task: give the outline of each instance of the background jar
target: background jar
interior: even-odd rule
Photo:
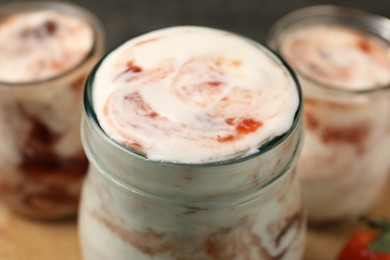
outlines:
[[[93,43],[89,51],[77,65],[51,77],[40,80],[17,82],[0,82],[0,156],[0,196],[2,201],[15,210],[29,216],[43,218],[53,218],[67,216],[76,213],[81,189],[81,185],[87,170],[88,162],[82,149],[79,131],[82,107],[82,93],[87,75],[103,53],[103,31],[97,19],[87,11],[71,4],[50,2],[27,2],[4,5],[0,9],[0,19],[13,14],[45,10],[51,10],[75,17],[87,22],[93,31]]]
[[[323,84],[297,70],[297,73],[303,89],[305,107],[304,112],[305,140],[302,154],[298,162],[297,169],[303,183],[304,201],[309,213],[309,221],[315,223],[332,222],[353,217],[365,212],[371,208],[378,198],[386,184],[389,172],[390,160],[390,85],[376,87],[368,86],[364,89],[357,90]],[[349,27],[380,39],[390,45],[390,20],[377,15],[358,10],[333,6],[315,6],[298,10],[283,17],[272,27],[269,37],[269,45],[283,56],[282,45],[287,34],[295,29],[307,26],[333,24]],[[293,65],[295,61],[286,61]]]
[[[115,142],[107,136],[99,126],[94,110],[92,99],[93,83],[99,64],[90,75],[84,97],[85,115],[82,124],[82,135],[83,145],[91,164],[88,176],[84,185],[80,210],[79,229],[83,257],[87,260],[98,259],[221,259],[269,259],[273,258],[293,260],[301,258],[303,253],[305,227],[300,188],[294,169],[295,163],[301,147],[301,101],[292,125],[288,132],[268,142],[255,154],[245,157],[215,163],[199,164],[175,164],[148,160],[142,155]],[[276,60],[277,58],[263,47],[258,46]],[[289,73],[294,79],[298,90],[299,86],[290,69]]]

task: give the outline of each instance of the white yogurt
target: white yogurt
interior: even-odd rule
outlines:
[[[148,159],[184,163],[199,163],[219,161],[254,153],[261,144],[283,134],[291,127],[298,105],[298,96],[296,88],[284,67],[254,43],[231,33],[212,29],[197,27],[174,27],[149,33],[128,41],[105,59],[98,70],[94,82],[93,102],[100,125],[109,136],[120,143],[145,153]]]
[[[76,17],[53,10],[41,10],[39,11],[23,12],[8,16],[0,21],[0,81],[4,82],[15,83],[36,81],[53,77],[62,73],[74,67],[81,62],[91,50],[94,39],[93,31],[90,25],[85,21]]]
[[[289,32],[283,40],[281,51],[287,60],[302,74],[321,83],[347,89],[363,89],[383,86],[390,83],[390,46],[372,36],[344,26],[336,25],[313,25],[299,28],[293,31]]]

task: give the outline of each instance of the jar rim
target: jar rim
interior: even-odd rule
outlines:
[[[299,126],[301,120],[303,108],[303,97],[299,81],[294,71],[284,60],[281,56],[266,46],[240,34],[234,33],[236,35],[243,38],[266,54],[269,57],[282,66],[287,73],[296,88],[298,95],[298,106],[294,116],[293,121],[289,129],[284,133],[271,139],[260,146],[255,153],[240,157],[237,157],[215,162],[197,163],[181,163],[165,161],[157,161],[159,164],[171,167],[183,167],[187,166],[194,167],[207,167],[220,166],[238,163],[248,160],[263,154],[271,150],[279,145],[292,136]],[[135,156],[146,161],[154,161],[149,159],[143,154],[134,149],[133,149],[122,144],[109,137],[101,127],[94,109],[92,96],[94,79],[97,72],[105,58],[111,54],[118,46],[113,48],[103,56],[100,60],[94,67],[87,78],[83,96],[84,110],[88,120],[95,131],[97,131],[101,137],[105,139],[105,141],[131,156]]]
[[[14,2],[0,5],[0,14],[3,18],[16,12],[21,13],[30,11],[47,10],[51,10],[58,11],[75,16],[88,23],[93,33],[93,41],[89,51],[84,56],[80,61],[70,68],[62,72],[46,78],[28,81],[20,81],[12,82],[0,80],[0,88],[8,88],[10,87],[15,88],[32,87],[57,81],[57,80],[68,76],[79,70],[81,68],[90,60],[94,57],[95,53],[104,48],[103,39],[104,31],[101,23],[93,13],[82,7],[74,3],[58,1],[59,2],[49,2],[44,1],[40,2]]]
[[[306,21],[314,22],[319,24],[330,23],[338,23],[371,35],[379,38],[390,46],[390,19],[380,15],[360,9],[334,5],[316,5],[298,9],[291,12],[278,19],[270,28],[267,38],[267,44],[282,56],[281,49],[281,42],[278,38],[284,33],[288,31],[293,27],[298,27]],[[375,87],[370,86],[366,86],[360,89],[346,88],[340,85],[329,84],[315,79],[296,69],[295,69],[299,77],[313,84],[320,89],[337,95],[379,95],[386,92],[390,92],[390,82],[386,84]],[[379,23],[382,27],[377,26]]]

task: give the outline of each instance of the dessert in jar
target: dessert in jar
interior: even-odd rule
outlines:
[[[106,56],[90,74],[84,96],[85,114],[82,124],[83,146],[92,165],[83,188],[79,222],[80,238],[83,257],[87,260],[108,259],[114,260],[129,259],[282,259],[289,260],[300,259],[303,253],[305,228],[300,189],[294,167],[301,145],[301,99],[299,85],[291,71],[284,63],[263,46],[236,34],[204,27],[180,26],[154,31],[130,40]]]
[[[63,3],[16,3],[0,6],[0,167],[0,195],[1,201],[16,211],[31,217],[46,218],[55,218],[67,216],[76,213],[83,180],[89,163],[83,151],[79,134],[82,105],[82,95],[86,77],[102,54],[103,48],[102,30],[97,20],[88,12],[74,5]]]
[[[296,71],[302,85],[305,106],[304,113],[305,139],[302,153],[297,166],[297,170],[303,182],[304,201],[308,209],[309,221],[313,223],[333,222],[354,217],[367,211],[374,205],[385,185],[390,169],[390,133],[389,128],[390,112],[390,37],[387,33],[390,29],[390,21],[383,17],[357,10],[332,6],[315,6],[296,11],[280,19],[271,30],[270,45],[281,54]]]

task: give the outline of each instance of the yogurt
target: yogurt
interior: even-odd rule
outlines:
[[[0,23],[0,81],[4,82],[13,83],[28,82],[47,79],[58,75],[73,68],[81,62],[91,50],[94,40],[93,30],[89,24],[84,20],[68,14],[53,10],[37,10],[35,11],[17,13],[3,18]]]
[[[323,84],[343,89],[352,90],[361,90],[369,88],[376,88],[384,86],[390,83],[390,46],[383,41],[374,36],[349,27],[335,24],[313,24],[315,25],[303,27],[290,32],[284,39],[281,51],[287,60],[302,74]]]
[[[94,81],[94,104],[100,125],[111,138],[124,145],[145,154],[148,159],[184,163],[200,163],[221,161],[254,153],[263,143],[283,134],[291,127],[298,104],[298,94],[293,83],[280,63],[271,58],[265,53],[258,51],[256,44],[227,32],[197,27],[176,27],[149,33],[131,40],[127,42],[108,56],[100,66]]]

